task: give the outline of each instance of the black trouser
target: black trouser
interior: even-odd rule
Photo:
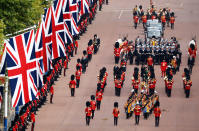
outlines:
[[[93,120],[94,116],[95,110],[92,110],[92,117],[91,117]]]
[[[54,94],[51,94],[50,99],[50,103],[52,103],[53,95]]]
[[[167,87],[167,96],[170,97],[171,97],[171,89],[168,89]]]
[[[114,125],[117,126],[118,121],[118,117],[114,117]]]
[[[136,88],[134,88],[134,91],[137,95],[138,93],[138,89]]]
[[[174,23],[171,23],[171,29],[174,29]]]
[[[32,122],[32,124],[31,131],[34,131],[35,122]]]
[[[115,64],[118,64],[119,63],[119,59],[120,57],[119,56],[115,56]]]
[[[135,30],[137,27],[137,23],[135,21],[134,26]]]
[[[88,125],[89,127],[90,121],[90,116],[86,116],[86,125]]]
[[[75,47],[75,54],[77,54],[77,47]]]
[[[73,53],[74,51],[72,49],[71,53],[71,57],[73,57]]]
[[[159,117],[155,117],[155,126],[158,127],[159,125]]]
[[[115,87],[115,94],[116,96],[120,96],[121,88],[119,88]]]
[[[92,54],[88,54],[88,61],[91,61],[92,57]]]
[[[135,115],[135,124],[137,124],[138,126],[139,122],[140,115]]]
[[[106,4],[108,4],[108,0],[106,0]]]
[[[146,112],[144,114],[144,119],[148,119],[149,114],[150,113]]]
[[[100,110],[101,101],[96,100],[98,101],[96,101],[97,110]]]
[[[64,75],[65,77],[66,68],[64,68]]]
[[[102,4],[100,4],[99,6],[99,10],[100,12],[102,8]]]
[[[71,96],[74,96],[75,92],[75,88],[71,88]]]
[[[189,98],[190,92],[190,90],[185,89],[186,98]]]
[[[76,79],[76,87],[79,88],[80,80],[81,79]]]

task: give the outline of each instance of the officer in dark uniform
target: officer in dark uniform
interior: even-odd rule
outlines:
[[[97,33],[96,35],[95,33],[93,41],[94,50],[94,54],[96,54],[98,52],[100,45],[100,38],[97,37]]]
[[[82,73],[85,73],[87,65],[88,65],[87,52],[85,49],[83,52],[82,60],[81,58],[82,69]]]

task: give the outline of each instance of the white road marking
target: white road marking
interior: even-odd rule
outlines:
[[[120,19],[123,13],[123,9],[122,11],[121,9],[120,14],[118,18],[119,19]]]

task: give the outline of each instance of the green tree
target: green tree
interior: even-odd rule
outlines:
[[[35,25],[39,24],[38,23],[41,19],[41,14],[43,14],[44,8],[48,6],[51,2],[51,0],[0,0],[0,20],[1,18],[6,26],[6,27],[4,31],[4,35],[9,34],[16,35],[15,31],[16,32],[32,26]]]
[[[0,20],[0,56],[2,54],[4,42],[4,36],[3,32],[5,28],[5,24],[4,26],[3,20]]]

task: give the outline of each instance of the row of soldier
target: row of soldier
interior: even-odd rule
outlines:
[[[105,67],[103,67],[100,71],[98,78],[97,89],[96,88],[96,93],[95,95],[91,95],[91,101],[87,101],[86,104],[85,112],[86,118],[86,125],[89,126],[91,117],[93,119],[94,117],[96,106],[98,111],[99,109],[100,111],[100,107],[103,96],[104,91],[107,84],[107,78],[108,74]],[[96,101],[95,99],[96,97]]]
[[[76,70],[75,74],[73,75],[71,75],[71,79],[69,83],[69,87],[71,91],[71,96],[74,96],[75,94],[75,88],[79,88],[80,82],[80,78],[82,73],[84,74],[86,71],[87,66],[88,68],[88,63],[91,61],[92,57],[92,55],[97,53],[99,49],[100,45],[100,40],[97,36],[95,33],[94,38],[89,40],[87,50],[85,50],[83,51],[83,55],[81,59],[79,58],[77,59]]]
[[[148,9],[145,13],[144,11],[141,4],[138,8],[137,4],[133,10],[133,12],[134,26],[136,30],[138,24],[141,23],[143,23],[143,27],[146,28],[146,26],[147,20],[152,19],[150,20],[158,19],[162,24],[163,28],[165,28],[166,22],[168,27],[171,26],[171,29],[174,29],[175,17],[174,12],[170,12],[172,11],[168,8],[159,9],[161,10],[157,11],[156,9],[153,4],[150,9]]]

